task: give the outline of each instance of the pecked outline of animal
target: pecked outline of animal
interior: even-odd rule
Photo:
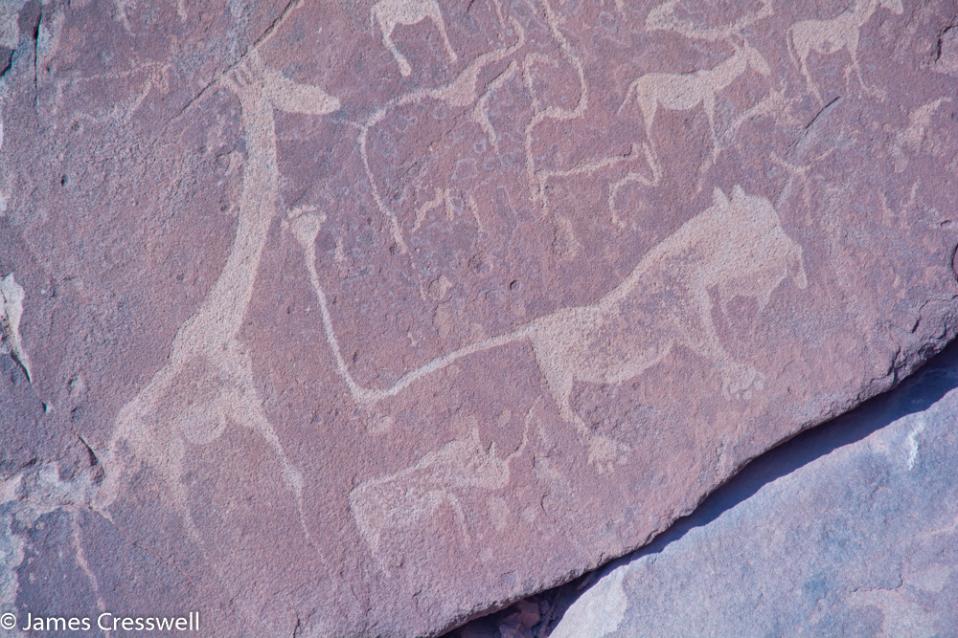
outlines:
[[[772,73],[767,62],[758,50],[752,47],[743,38],[741,44],[735,43],[735,37],[728,41],[734,49],[732,55],[710,69],[702,69],[689,73],[672,73],[652,72],[642,75],[630,84],[624,99],[616,113],[620,113],[631,100],[636,100],[639,105],[649,143],[654,146],[652,139],[652,127],[659,108],[676,111],[689,111],[702,104],[709,123],[713,145],[712,160],[718,156],[719,145],[715,128],[715,105],[717,94],[730,85],[750,68],[767,77]]]
[[[684,346],[710,361],[720,371],[724,396],[740,396],[761,382],[761,373],[735,360],[722,344],[712,318],[711,290],[717,290],[723,311],[729,299],[738,295],[755,299],[760,313],[781,282],[790,275],[798,288],[807,287],[802,248],[785,233],[773,204],[762,196],[748,195],[736,184],[731,199],[717,187],[713,194],[713,205],[691,219],[649,251],[617,286],[592,304],[564,308],[534,320],[510,332],[476,342],[447,353],[403,374],[389,387],[382,389],[363,387],[351,376],[337,339],[327,301],[316,268],[315,240],[322,220],[302,217],[295,219],[294,233],[302,246],[310,279],[318,299],[325,336],[336,360],[337,370],[356,402],[369,405],[397,395],[417,381],[468,356],[528,339],[549,391],[563,419],[572,424],[589,449],[589,462],[605,473],[622,461],[626,449],[621,443],[594,433],[572,408],[571,401],[575,381],[612,384],[634,378],[665,359],[676,346]],[[651,314],[641,307],[643,301],[657,305]]]
[[[210,84],[231,91],[239,102],[248,155],[244,168],[238,223],[225,265],[197,311],[177,329],[167,361],[118,412],[105,458],[117,470],[107,474],[97,500],[98,508],[107,509],[118,496],[125,459],[118,455],[122,444],[131,448],[135,458],[153,467],[165,482],[190,539],[202,549],[205,543],[194,523],[188,504],[188,491],[181,481],[187,441],[203,446],[221,436],[229,422],[247,428],[262,437],[279,462],[281,482],[293,495],[305,541],[322,556],[307,524],[304,511],[303,480],[300,470],[290,461],[264,409],[253,378],[252,359],[239,336],[253,293],[257,272],[278,201],[277,153],[274,120],[274,110],[321,116],[338,110],[340,101],[317,86],[293,82],[265,64],[254,48]],[[200,379],[190,375],[195,368],[204,372]]]
[[[650,10],[646,17],[645,26],[646,32],[655,31],[664,31],[679,34],[685,38],[709,41],[724,41],[735,35],[741,36],[743,30],[774,15],[772,0],[759,0],[760,6],[757,10],[749,11],[745,16],[728,24],[705,27],[699,26],[688,20],[683,20],[676,15],[675,7],[679,4],[681,0],[668,0]]]
[[[851,57],[852,67],[860,84],[864,89],[868,88],[863,79],[857,53],[861,29],[881,6],[900,16],[904,11],[901,0],[856,0],[854,7],[850,7],[834,18],[826,19],[809,19],[795,22],[787,29],[786,38],[789,54],[794,64],[799,67],[807,86],[811,89],[819,102],[823,101],[820,91],[809,70],[807,64],[809,55],[813,52],[823,55],[830,55],[846,49]]]
[[[374,202],[388,222],[393,240],[401,253],[407,253],[408,251],[399,220],[386,201],[386,196],[380,193],[371,167],[368,152],[368,137],[370,130],[381,122],[392,108],[417,103],[426,99],[440,101],[452,107],[465,107],[476,101],[474,109],[479,108],[481,103],[478,99],[481,93],[478,87],[480,71],[489,64],[499,61],[523,46],[525,42],[525,32],[521,25],[515,18],[510,18],[512,26],[517,36],[516,41],[504,48],[487,51],[476,56],[467,67],[448,83],[439,87],[414,90],[393,98],[370,114],[359,127],[358,144],[364,169]],[[480,127],[488,134],[488,129],[483,126],[482,118],[477,116],[475,109],[472,114]],[[515,68],[510,64],[509,68]]]
[[[489,492],[504,489],[510,482],[512,460],[521,456],[527,446],[531,426],[531,410],[526,415],[521,444],[503,458],[499,457],[495,443],[485,446],[480,439],[478,424],[473,423],[466,437],[454,439],[427,453],[414,464],[397,472],[381,477],[369,479],[350,491],[349,506],[361,535],[374,556],[380,558],[384,531],[389,528],[417,528],[423,519],[427,519],[445,505],[452,510],[464,545],[469,548],[473,540],[460,499],[452,490],[457,489],[476,489]]]
[[[381,32],[384,46],[388,49],[393,56],[403,77],[409,76],[412,70],[408,61],[395,44],[392,39],[393,32],[397,26],[414,25],[426,19],[430,20],[439,31],[448,57],[452,63],[456,63],[458,57],[447,35],[445,23],[441,10],[436,0],[381,0],[370,8],[370,19],[377,23]]]

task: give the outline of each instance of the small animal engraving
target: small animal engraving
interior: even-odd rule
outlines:
[[[634,81],[629,87],[619,112],[632,100],[637,101],[643,117],[646,134],[651,141],[654,119],[660,107],[668,110],[687,111],[702,105],[709,123],[713,145],[713,159],[718,155],[719,147],[715,126],[716,95],[751,68],[768,77],[771,71],[768,64],[760,53],[746,43],[738,44],[731,40],[734,51],[731,56],[711,69],[705,69],[686,74],[663,73],[655,72],[643,75]]]
[[[524,451],[531,422],[527,415],[522,442],[519,447],[504,458],[498,456],[495,444],[484,446],[479,437],[478,424],[474,423],[466,437],[449,442],[423,456],[416,464],[393,474],[369,480],[352,490],[349,497],[350,507],[362,536],[374,556],[380,556],[385,535],[399,530],[420,528],[444,506],[449,507],[453,513],[463,545],[470,546],[473,540],[468,522],[457,492],[470,489],[484,492],[503,489],[510,481],[510,462]]]
[[[436,0],[380,0],[371,8],[371,16],[378,24],[381,31],[383,42],[386,47],[392,54],[398,65],[402,76],[409,76],[412,69],[408,61],[392,40],[392,35],[396,27],[402,25],[412,25],[428,18],[440,32],[447,55],[452,63],[457,62],[457,55],[450,42],[448,37],[444,20],[439,6]]]
[[[847,51],[851,59],[851,68],[863,88],[868,88],[863,79],[857,53],[861,28],[866,24],[879,7],[884,7],[896,14],[902,14],[904,9],[900,0],[858,0],[855,4],[834,18],[824,20],[812,19],[796,22],[787,30],[787,42],[793,62],[800,68],[808,87],[821,103],[821,93],[808,68],[808,59],[811,53],[831,55],[843,50]]]

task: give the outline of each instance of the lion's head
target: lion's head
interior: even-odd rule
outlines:
[[[732,298],[744,296],[756,300],[760,311],[767,305],[773,292],[788,276],[800,290],[808,286],[802,247],[784,232],[778,215],[770,201],[763,197],[746,194],[738,184],[732,190],[731,200],[721,189],[716,188],[713,195],[713,205],[705,214],[710,217],[708,242],[710,254],[701,270],[702,284],[707,288],[717,290],[723,309]]]

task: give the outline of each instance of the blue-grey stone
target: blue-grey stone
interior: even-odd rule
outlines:
[[[640,553],[609,566],[595,584],[567,608],[549,638],[769,637],[788,636],[877,636],[921,638],[958,637],[958,352],[954,348],[893,392],[758,459],[684,521]]]

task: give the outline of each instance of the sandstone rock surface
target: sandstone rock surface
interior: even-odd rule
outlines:
[[[888,387],[952,338],[958,321],[954,271],[958,156],[954,1],[877,0],[848,2],[633,2],[381,0],[370,2],[11,1],[0,6],[0,277],[5,281],[3,377],[0,420],[2,610],[113,609],[146,613],[201,611],[205,636],[413,636],[437,633],[471,615],[565,580],[646,543],[752,457]]]
[[[958,435],[958,350],[950,347],[948,355],[887,396],[792,443],[759,460],[705,503],[706,507],[630,560],[611,566],[564,614],[549,636],[555,638],[673,637],[678,636],[876,636],[923,638],[954,635],[958,622]]]

